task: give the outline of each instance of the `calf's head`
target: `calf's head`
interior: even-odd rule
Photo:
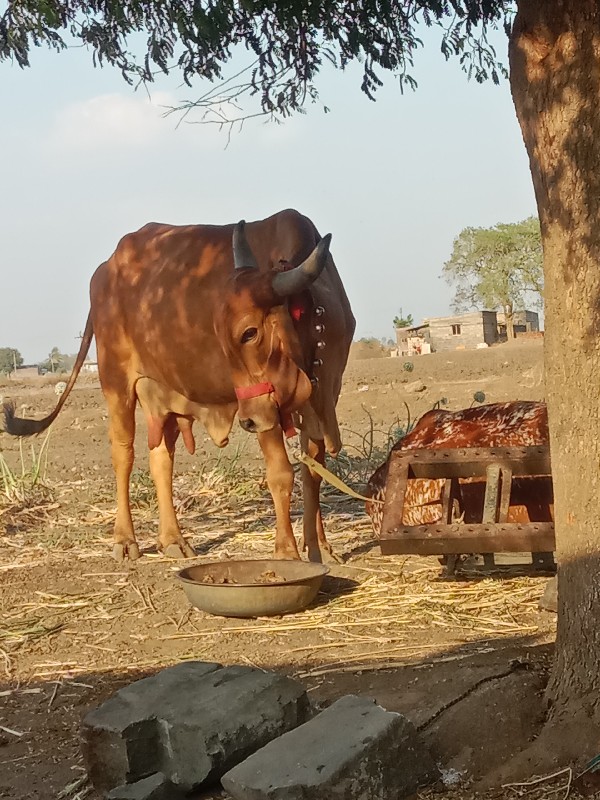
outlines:
[[[215,317],[215,329],[228,361],[238,401],[238,414],[241,427],[250,432],[264,432],[283,422],[290,413],[300,408],[310,397],[312,386],[305,369],[305,359],[286,304],[289,297],[302,293],[320,275],[327,261],[331,234],[323,237],[305,261],[290,271],[277,273],[260,270],[246,238],[244,221],[235,226],[233,236],[234,272],[228,283]]]

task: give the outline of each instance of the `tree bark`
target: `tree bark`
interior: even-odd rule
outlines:
[[[507,340],[510,341],[515,339],[514,324],[514,315],[512,302],[504,306],[505,323],[506,327]]]
[[[600,680],[600,156],[600,10],[595,0],[518,0],[518,10],[510,40],[511,89],[529,158],[541,224],[544,253],[546,334],[545,341],[546,380],[555,499],[555,515],[558,561],[559,608],[556,659],[547,694],[552,706],[548,724],[561,727],[560,749],[564,760],[589,758],[600,752],[599,720]]]

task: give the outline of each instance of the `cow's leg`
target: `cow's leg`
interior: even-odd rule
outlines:
[[[120,393],[105,390],[109,414],[109,431],[112,461],[116,479],[117,513],[114,528],[114,536],[113,557],[120,562],[127,559],[134,560],[139,557],[139,549],[135,536],[131,514],[129,492],[129,482],[134,460],[135,410],[135,398],[128,398]]]
[[[281,428],[277,427],[269,431],[258,433],[258,440],[265,460],[267,483],[274,503],[276,518],[275,557],[285,559],[300,559],[291,524],[290,513],[290,505],[293,486],[293,470],[288,457]]]
[[[159,549],[168,557],[175,558],[194,557],[195,553],[182,536],[173,503],[172,487],[175,446],[179,431],[175,416],[170,415],[164,424],[162,440],[159,445],[151,449],[149,457],[151,474],[156,488],[159,513]]]
[[[307,550],[309,561],[321,563],[323,559],[328,560],[338,561],[325,535],[319,497],[322,477],[302,463],[301,469],[303,488],[304,511],[303,516],[303,532],[302,551]],[[325,445],[323,440],[313,441],[302,433],[302,450],[324,466],[325,458]]]

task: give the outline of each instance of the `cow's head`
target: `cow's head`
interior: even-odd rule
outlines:
[[[251,432],[264,432],[279,424],[286,428],[291,412],[300,408],[310,397],[312,386],[305,369],[305,359],[286,304],[287,299],[306,290],[321,273],[327,261],[331,235],[324,236],[305,261],[294,269],[284,272],[260,271],[245,234],[245,224],[242,220],[234,229],[233,237],[234,271],[216,313],[215,328],[229,364],[238,402],[238,415],[242,428]]]

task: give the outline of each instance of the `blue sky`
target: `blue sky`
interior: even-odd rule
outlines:
[[[1,63],[0,86],[2,174],[0,196],[0,346],[18,347],[27,362],[41,360],[55,344],[64,352],[74,352],[88,312],[88,282],[96,266],[110,255],[121,235],[150,221],[179,223],[222,223],[261,218],[285,207],[294,207],[311,217],[321,232],[333,232],[332,249],[357,318],[357,336],[392,336],[392,320],[401,308],[416,319],[448,313],[452,292],[439,276],[455,237],[465,226],[484,226],[520,220],[536,211],[529,169],[507,82],[498,86],[469,82],[455,61],[447,63],[438,51],[435,35],[426,35],[433,44],[419,54],[414,71],[419,90],[402,95],[391,75],[373,104],[360,91],[360,70],[325,71],[319,85],[321,99],[332,111],[325,115],[318,104],[280,125],[254,120],[230,138],[210,125],[177,125],[177,118],[161,116],[165,105],[200,94],[200,89],[181,88],[175,79],[161,81],[147,93],[130,89],[115,69],[93,69],[89,54],[78,48],[58,54],[36,51],[29,71]],[[499,48],[504,54],[507,42],[498,35]]]

